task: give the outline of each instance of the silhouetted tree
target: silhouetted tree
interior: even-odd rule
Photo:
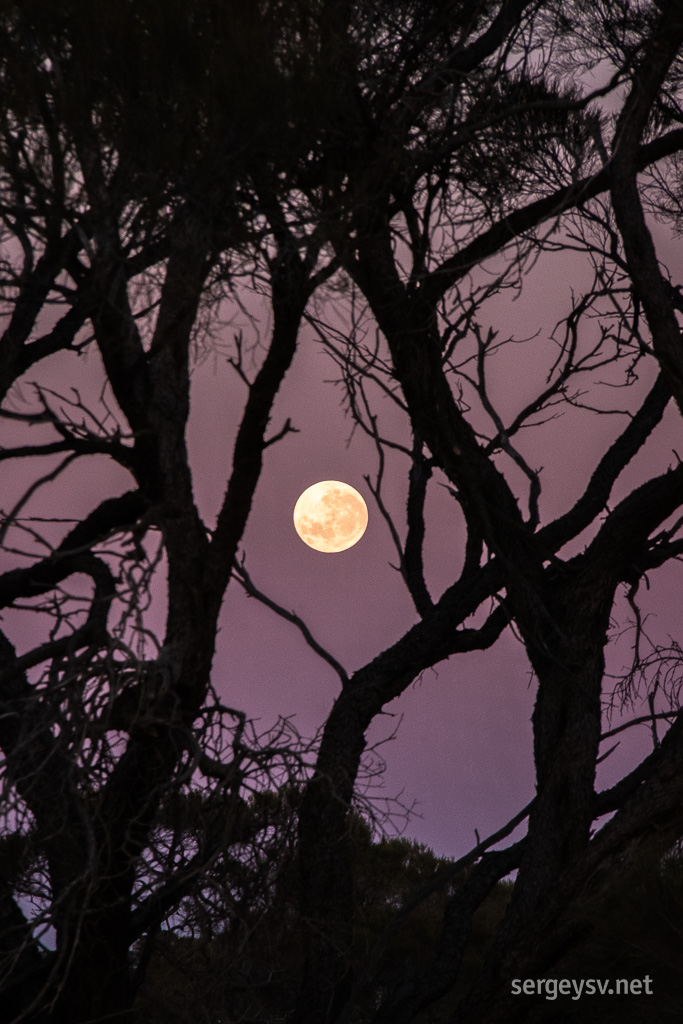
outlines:
[[[58,456],[6,514],[0,539],[16,563],[0,577],[0,605],[48,624],[17,654],[13,614],[0,637],[0,726],[7,857],[0,875],[0,985],[10,1021],[135,1020],[134,998],[157,948],[186,938],[156,937],[163,924],[181,933],[203,905],[213,928],[222,911],[245,925],[275,884],[269,870],[298,830],[292,858],[300,885],[288,901],[303,953],[282,1011],[297,1023],[412,1022],[453,991],[452,1020],[508,1022],[532,1012],[524,1000],[509,1000],[509,979],[554,971],[595,926],[586,910],[635,862],[658,861],[683,833],[683,719],[679,713],[676,643],[646,656],[637,597],[640,583],[682,554],[683,467],[649,474],[621,498],[622,473],[648,444],[670,403],[683,410],[680,287],[658,261],[647,217],[681,228],[681,7],[672,0],[560,0],[237,2],[62,4],[4,3],[0,15],[0,215],[4,229],[0,278],[6,322],[0,353],[3,417],[17,437],[0,455],[23,466]],[[492,645],[510,627],[521,637],[537,684],[533,726],[536,798],[497,833],[408,893],[404,886],[371,953],[357,956],[365,896],[352,815],[370,724],[426,667]],[[314,327],[338,365],[350,415],[376,443],[380,472],[368,481],[397,548],[398,566],[417,613],[412,629],[351,674],[249,575],[238,554],[267,448],[291,431],[291,422],[267,431],[274,399],[293,358],[304,319]],[[230,579],[296,625],[342,683],[311,763],[310,750],[284,719],[274,736],[258,736],[240,709],[223,707],[210,682],[218,617]],[[251,366],[239,335],[230,359],[248,388],[216,526],[208,529],[195,505],[186,441],[194,342],[215,334],[221,305],[239,303],[248,288],[269,303],[269,333]],[[500,409],[490,386],[492,361],[506,338],[487,326],[487,303],[508,288],[520,294],[534,261],[556,250],[577,250],[594,275],[558,325],[533,391],[510,414]],[[605,700],[613,700],[603,653],[622,591],[637,622],[632,682],[645,681],[654,752],[611,790],[595,793]],[[522,433],[569,408],[626,417],[571,506],[552,519]],[[25,502],[70,466],[105,455],[127,473],[131,489],[105,499],[73,526],[22,519]],[[432,593],[423,561],[428,493],[441,481],[461,511],[466,529],[460,571],[440,596]],[[18,400],[38,363],[96,350],[108,384],[98,404],[36,384],[28,408]],[[430,954],[389,973],[382,952],[403,921],[414,923],[437,892],[443,909]],[[503,878],[515,871],[514,890],[485,962],[470,980],[472,921]],[[388,457],[405,460],[406,521],[396,524],[383,498],[383,467]],[[166,579],[165,628],[157,641],[148,615],[161,574]],[[385,436],[376,401],[384,394],[404,421],[403,436]],[[193,827],[191,793],[208,791],[217,816]],[[294,784],[302,790],[290,818],[268,793]],[[222,1020],[241,1019],[245,1004],[226,991]],[[527,818],[524,838],[494,850]],[[40,946],[40,928],[52,928],[54,952]],[[37,921],[24,915],[27,896],[40,908]]]

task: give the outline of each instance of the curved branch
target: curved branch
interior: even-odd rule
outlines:
[[[634,490],[612,510],[581,557],[583,563],[588,569],[623,582],[631,582],[645,571],[648,561],[647,541],[650,534],[655,529],[679,508],[683,502],[683,463],[675,468],[649,480]],[[640,563],[644,558],[645,566]]]
[[[663,373],[660,373],[645,400],[624,429],[598,463],[584,492],[566,513],[540,530],[538,536],[549,550],[556,551],[590,524],[604,509],[616,479],[642,446],[660,421],[671,398],[671,389]]]
[[[255,379],[249,386],[249,394],[235,442],[231,475],[210,544],[206,564],[205,585],[219,598],[223,593],[233,570],[237,549],[247,520],[262,467],[263,453],[268,443],[265,435],[275,398],[294,357],[301,320],[308,300],[316,283],[309,275],[306,260],[299,256],[298,247],[293,247],[289,234],[279,238],[278,256],[271,267],[273,315],[274,319],[271,342],[265,359]]]
[[[683,41],[683,9],[679,3],[668,3],[657,28],[645,48],[629,94],[618,121],[610,171],[612,199],[616,222],[622,237],[629,272],[644,309],[652,337],[653,348],[667,377],[678,406],[683,414],[683,349],[681,345],[681,333],[674,313],[669,287],[661,273],[652,236],[646,224],[636,179],[638,145],[669,69],[679,54]]]
[[[86,622],[71,634],[47,642],[19,657],[9,667],[0,672],[0,687],[18,674],[22,674],[47,660],[72,654],[84,646],[105,642],[107,634],[106,628],[109,611],[116,594],[115,580],[109,568],[103,560],[90,553],[84,553],[64,561],[69,575],[79,573],[87,574],[93,579],[95,586]]]
[[[114,533],[133,526],[145,512],[145,504],[138,491],[130,491],[118,497],[105,500],[82,521],[70,531],[51,555],[26,568],[11,570],[0,576],[0,608],[7,607],[18,598],[38,596],[48,591],[74,572],[74,556]]]
[[[494,224],[453,256],[444,261],[426,276],[420,286],[419,291],[429,305],[435,305],[452,286],[478,264],[501,250],[510,242],[549,219],[553,218],[609,189],[611,182],[609,165],[596,174],[582,179],[524,207],[511,213]],[[683,149],[683,127],[671,131],[638,149],[634,159],[635,169],[640,170]]]
[[[403,574],[418,613],[423,617],[433,608],[433,602],[424,577],[423,548],[425,531],[424,510],[428,484],[432,473],[432,462],[425,457],[421,440],[415,435],[414,440],[411,465],[409,473],[409,486],[407,504],[407,533],[402,562]]]
[[[281,617],[295,625],[304,638],[308,646],[332,668],[340,679],[342,686],[347,686],[349,679],[348,674],[340,662],[315,639],[305,622],[295,613],[287,610],[258,589],[253,582],[245,567],[244,558],[240,563],[233,568],[233,575],[241,585],[247,594],[256,599]]]

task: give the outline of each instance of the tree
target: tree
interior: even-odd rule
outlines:
[[[683,469],[648,474],[619,497],[624,471],[648,445],[672,402],[683,412],[680,288],[659,263],[647,217],[679,229],[683,15],[676,3],[618,0],[361,3],[110,4],[105,14],[75,0],[56,10],[37,2],[4,5],[1,20],[3,285],[7,322],[1,350],[5,421],[14,428],[45,427],[46,441],[11,443],[1,457],[32,465],[38,457],[59,456],[7,514],[1,539],[20,563],[0,577],[1,606],[40,612],[50,624],[27,652],[17,655],[9,624],[1,639],[0,728],[8,832],[24,860],[3,878],[5,1004],[18,1020],[135,1020],[134,1000],[149,957],[132,972],[131,951],[146,935],[150,951],[160,926],[222,870],[220,897],[242,907],[270,890],[268,842],[285,826],[277,799],[248,796],[296,783],[297,916],[306,954],[291,1020],[410,1022],[460,984],[474,916],[502,878],[517,871],[512,898],[478,978],[452,1011],[454,1021],[523,1020],[528,1006],[509,997],[509,979],[554,971],[586,939],[586,904],[607,894],[616,874],[642,858],[662,858],[683,832],[677,643],[647,656],[637,591],[644,580],[679,559]],[[398,907],[398,921],[451,881],[434,956],[386,985],[376,955],[359,965],[353,948],[360,893],[350,824],[370,723],[429,666],[493,645],[510,628],[521,638],[535,679],[533,803]],[[248,573],[239,551],[267,448],[291,433],[291,421],[267,433],[274,399],[292,361],[303,322],[314,326],[339,367],[351,417],[375,442],[380,469],[368,483],[397,546],[398,566],[417,613],[412,628],[352,674]],[[210,676],[219,614],[228,585],[238,585],[291,621],[341,681],[310,765],[307,746],[283,723],[276,739],[249,734],[244,712],[221,705]],[[213,530],[202,521],[194,500],[186,440],[193,341],[215,329],[222,304],[240,302],[247,288],[268,299],[271,329],[252,373],[239,335],[231,359],[247,390],[222,505]],[[488,306],[507,288],[522,294],[534,261],[575,249],[594,276],[562,318],[532,395],[507,414],[489,386],[493,358],[510,339],[486,326]],[[622,591],[637,625],[633,670],[648,688],[654,751],[616,786],[595,793],[604,700],[612,698],[604,651]],[[609,439],[587,484],[560,516],[550,516],[526,435],[541,447],[544,422],[562,410],[623,415],[626,425]],[[24,522],[21,508],[68,467],[102,455],[128,474],[131,489],[105,499],[72,528]],[[461,570],[439,597],[431,592],[423,556],[429,496],[436,482],[445,484],[466,525]],[[16,383],[59,354],[98,351],[109,389],[97,405],[36,386],[30,410],[17,405]],[[225,814],[219,828],[187,829],[187,791],[211,786]],[[383,466],[396,457],[406,470],[406,522],[397,524],[382,492]],[[40,900],[57,948],[46,954],[17,900],[23,885]],[[157,642],[147,615],[162,571],[166,578],[165,625]],[[385,436],[377,400],[390,400],[405,425],[401,435]],[[525,820],[524,838],[494,850]]]

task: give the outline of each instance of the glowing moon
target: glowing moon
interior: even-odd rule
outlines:
[[[355,545],[364,534],[368,520],[367,507],[362,495],[349,485],[340,481],[325,480],[308,487],[298,498],[293,513],[294,527],[300,538],[309,546],[320,552],[331,553],[343,551]]]

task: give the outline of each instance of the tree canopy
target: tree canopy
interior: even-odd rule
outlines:
[[[681,226],[683,9],[673,0],[406,0],[114,1],[106,5],[7,0],[0,9],[0,284],[3,312],[0,374],[5,469],[27,474],[23,495],[3,511],[0,589],[0,737],[4,840],[0,854],[0,990],[10,1022],[142,1021],[145,986],[164,947],[220,936],[251,986],[278,984],[276,1001],[223,994],[207,1021],[289,1020],[296,1024],[421,1024],[426,1013],[472,1024],[536,1019],[530,1002],[510,997],[511,978],[556,976],[595,936],[595,907],[644,863],[658,865],[683,835],[683,756],[679,641],[648,645],[641,591],[683,555],[683,467],[659,426],[683,413],[682,284],[658,254],[656,239],[678,236]],[[242,545],[269,447],[296,442],[292,420],[270,425],[276,398],[307,327],[334,360],[350,420],[373,443],[379,469],[367,484],[395,547],[397,568],[415,611],[413,625],[353,671],[248,572]],[[426,852],[367,843],[368,729],[427,668],[494,646],[508,630],[522,642],[534,680],[534,799],[464,857],[434,864]],[[298,735],[285,706],[273,729],[259,730],[241,707],[227,706],[211,669],[227,588],[238,587],[290,622],[339,680],[338,694],[313,741]],[[216,522],[204,522],[196,501],[187,436],[196,354],[218,344],[224,312],[248,305],[251,295],[267,306],[267,322],[252,340],[235,331],[228,357],[245,390]],[[491,313],[502,294],[526,299],[534,266],[558,252],[572,253],[581,272],[552,335],[534,344],[525,391],[508,404],[492,384],[497,356],[518,342]],[[546,499],[542,469],[550,421],[565,411],[584,430],[608,415],[617,425],[559,515]],[[654,749],[611,788],[596,792],[596,770],[611,734],[604,710],[639,694]],[[73,523],[28,514],[35,499],[104,456],[128,481]],[[462,518],[463,535],[451,539],[458,569],[437,594],[425,558],[431,496],[444,488]],[[107,382],[98,400],[49,387],[51,366],[91,354]],[[606,667],[605,646],[632,618],[634,662],[616,686]],[[430,936],[426,956],[401,960],[392,938],[404,922]],[[492,899],[496,906],[484,954],[472,968],[472,934]],[[386,498],[383,473],[400,466],[405,503],[399,517]],[[394,854],[401,864],[385,902],[373,863],[389,865]],[[248,966],[255,947],[263,961],[260,981]],[[386,949],[404,966],[389,971]]]

